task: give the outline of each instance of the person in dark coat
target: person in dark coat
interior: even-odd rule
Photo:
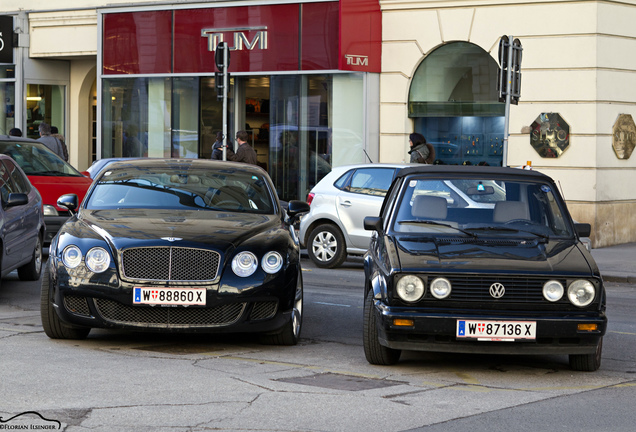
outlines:
[[[216,139],[213,145],[212,146],[212,153],[211,158],[214,160],[223,160],[223,134],[220,130],[216,134]]]
[[[228,160],[256,165],[258,165],[257,160],[257,156],[255,150],[249,145],[247,141],[249,136],[245,130],[237,131],[236,138],[237,143],[238,142],[239,146],[235,153],[231,154],[228,151],[227,158]]]
[[[408,152],[410,156],[410,163],[417,163],[432,164],[435,158],[435,152],[433,147],[431,144],[427,143],[425,138],[422,134],[418,133],[413,133],[409,135],[409,143],[411,148],[412,149]]]

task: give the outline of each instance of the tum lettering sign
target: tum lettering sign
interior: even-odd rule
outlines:
[[[231,28],[211,29],[201,29],[201,36],[207,38],[208,44],[208,51],[214,51],[219,42],[224,42],[224,33],[232,33],[233,45],[228,48],[233,51],[243,50],[245,46],[248,50],[252,50],[256,48],[264,50],[268,48],[267,27],[262,27]],[[245,34],[247,31],[252,32],[256,32],[251,41]]]

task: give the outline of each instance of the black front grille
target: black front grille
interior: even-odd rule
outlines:
[[[533,303],[537,302],[546,303],[542,292],[543,286],[549,279],[543,278],[486,275],[438,275],[449,280],[452,285],[452,290],[448,300],[463,301],[481,301],[515,303]],[[495,298],[490,295],[490,287],[496,283],[504,285],[505,293],[501,298]],[[428,277],[429,284],[438,276],[432,275]],[[566,288],[566,280],[556,279]]]
[[[122,272],[124,278],[138,280],[171,281],[210,281],[215,279],[218,271],[220,256],[217,252],[203,249],[176,247],[150,247],[148,248],[135,248],[127,249],[122,252]]]
[[[88,306],[87,301],[85,297],[68,295],[64,297],[64,306],[66,310],[74,314],[86,316],[90,316],[90,310]]]
[[[178,327],[205,327],[229,325],[235,323],[241,316],[245,307],[246,303],[236,303],[206,308],[184,307],[172,307],[128,306],[111,300],[101,299],[94,299],[99,313],[105,320],[115,323],[135,326]]]
[[[270,318],[274,316],[277,310],[278,302],[258,302],[254,303],[250,317],[251,320],[261,320]]]

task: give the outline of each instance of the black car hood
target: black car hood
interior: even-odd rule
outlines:
[[[110,243],[115,249],[122,249],[133,245],[138,246],[142,243],[149,245],[165,244],[176,239],[181,246],[196,244],[223,250],[237,246],[247,239],[252,238],[261,233],[281,226],[281,216],[276,214],[268,215],[232,212],[159,210],[132,209],[128,210],[83,210],[79,219],[75,223],[81,226],[68,227],[69,231],[90,229]]]
[[[450,241],[442,239],[425,239],[406,236],[395,237],[396,251],[402,271],[412,271],[424,269],[428,271],[449,271],[472,272],[541,274],[552,273],[567,275],[589,276],[596,272],[594,263],[590,264],[575,240],[553,240],[545,241],[537,239],[462,239]]]

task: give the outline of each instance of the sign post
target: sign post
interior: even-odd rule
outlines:
[[[519,100],[520,95],[521,75],[520,70],[522,46],[519,39],[514,39],[512,35],[508,36],[504,35],[500,40],[499,47],[499,58],[500,66],[498,80],[498,84],[499,102],[505,102],[505,119],[503,145],[503,155],[502,166],[508,166],[508,161],[509,121],[511,103],[517,105]]]
[[[226,42],[220,42],[217,46],[215,52],[215,62],[220,73],[215,73],[215,84],[217,91],[217,99],[223,99],[223,131],[222,129],[223,139],[227,142],[223,147],[223,160],[227,161],[227,145],[234,142],[227,140],[228,124],[228,113],[227,99],[229,83],[229,76],[228,71],[230,59],[229,47]],[[219,80],[223,83],[220,85]],[[223,90],[220,93],[219,90]]]

